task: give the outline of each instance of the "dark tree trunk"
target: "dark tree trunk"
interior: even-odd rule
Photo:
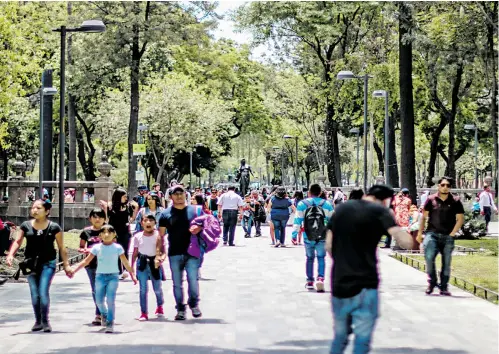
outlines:
[[[389,141],[388,142],[389,146],[388,147],[390,152],[389,159],[389,174],[390,180],[388,184],[395,188],[399,188],[399,175],[397,163],[396,145],[395,124],[395,118],[399,113],[398,106],[396,112],[392,113],[389,118],[389,130],[388,137]]]
[[[328,178],[330,183],[333,187],[337,186],[341,186],[341,171],[339,151],[338,133],[338,129],[337,124],[333,119],[334,115],[334,108],[332,103],[328,98],[326,105],[327,112],[325,125],[326,145],[326,162],[327,166]]]
[[[384,158],[383,153],[381,149],[376,140],[375,138],[373,142],[373,147],[376,153],[376,154],[378,161],[379,169],[379,173],[384,176],[385,176],[384,162]]]
[[[401,124],[401,156],[403,156],[401,163],[401,183],[402,187],[408,188],[414,204],[416,202],[417,192],[415,174],[415,152],[414,129],[414,115],[413,96],[412,73],[412,40],[408,38],[413,27],[411,10],[406,2],[399,2],[399,80],[400,102]]]
[[[439,126],[435,129],[431,135],[430,150],[430,157],[428,165],[428,174],[426,184],[428,188],[432,187],[434,184],[432,180],[435,175],[435,168],[437,156],[438,152],[439,138],[442,132],[446,125],[447,120],[443,114],[441,113]],[[436,176],[439,177],[441,176]]]
[[[460,99],[459,96],[459,92],[461,84],[463,72],[464,70],[462,61],[457,66],[456,72],[456,76],[452,92],[452,106],[451,111],[449,117],[449,140],[447,160],[447,164],[446,175],[452,178],[453,187],[455,187],[456,174],[455,163],[456,159],[455,144],[455,121],[457,113],[458,105]]]
[[[132,50],[132,61],[130,69],[130,116],[128,136],[128,160],[129,164],[128,169],[128,194],[133,196],[137,189],[136,173],[137,167],[137,160],[133,155],[133,144],[136,144],[137,140],[137,135],[139,112],[139,101],[140,97],[139,86],[140,64],[139,35],[139,28],[138,24],[134,24],[133,27]],[[140,6],[139,2],[134,5]]]

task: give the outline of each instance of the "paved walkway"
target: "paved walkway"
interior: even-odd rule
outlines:
[[[327,353],[332,333],[330,294],[309,293],[304,288],[304,250],[300,247],[277,249],[269,247],[269,238],[244,239],[238,226],[237,247],[222,247],[206,256],[202,275],[210,279],[201,282],[203,319],[173,322],[174,310],[171,281],[164,282],[166,318],[142,323],[135,320],[139,313],[138,288],[129,281],[120,283],[117,301],[117,323],[114,334],[99,333],[101,329],[88,325],[93,317],[93,305],[86,273],[82,270],[71,281],[62,274],[56,275],[51,293],[52,297],[51,320],[54,332],[50,334],[28,332],[33,323],[28,286],[24,284],[7,284],[0,287],[0,354],[42,354],[100,354],[178,353],[183,354],[212,353],[270,353],[277,354],[300,353]],[[397,354],[416,353],[464,354],[469,353],[489,354],[498,352],[498,307],[452,287],[453,297],[424,296],[425,275],[391,258],[382,250],[380,254],[382,276],[381,299],[381,313],[373,343],[373,353]],[[155,307],[153,297],[150,293],[150,309]],[[262,231],[268,235],[268,228]]]

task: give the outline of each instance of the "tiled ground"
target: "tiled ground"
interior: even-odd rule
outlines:
[[[190,317],[184,322],[173,322],[174,310],[171,280],[164,282],[166,318],[142,323],[135,320],[139,313],[138,287],[127,281],[120,284],[117,301],[117,323],[114,334],[105,334],[89,324],[93,316],[93,305],[86,273],[82,271],[70,280],[60,273],[55,277],[51,292],[52,297],[51,320],[54,332],[50,334],[28,332],[33,322],[28,286],[24,284],[7,284],[0,287],[0,354],[14,353],[25,354],[83,354],[202,353],[327,353],[332,335],[332,325],[329,294],[310,293],[304,289],[304,250],[300,247],[274,249],[269,246],[269,238],[244,239],[238,226],[237,247],[222,247],[206,255],[203,276],[209,279],[201,282],[201,298],[202,319],[194,320]],[[452,287],[454,297],[425,296],[425,275],[391,258],[383,250],[380,254],[382,279],[381,296],[381,312],[373,342],[373,353],[401,354],[410,353],[481,354],[498,353],[498,307]],[[150,308],[155,307],[151,289]]]

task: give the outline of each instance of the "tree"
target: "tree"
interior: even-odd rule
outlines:
[[[411,34],[414,24],[413,25],[412,11],[411,6],[407,3],[399,2],[399,80],[400,102],[401,132],[401,156],[403,156],[401,163],[401,185],[409,190],[414,203],[417,197],[416,180],[414,130],[414,116],[412,74],[412,41]]]

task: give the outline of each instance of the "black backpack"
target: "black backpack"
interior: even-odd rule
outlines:
[[[304,230],[309,241],[322,241],[326,239],[326,233],[327,229],[325,224],[326,218],[325,212],[322,206],[327,202],[323,200],[318,204],[310,204],[307,200],[303,200],[303,202],[307,207],[304,214]]]

